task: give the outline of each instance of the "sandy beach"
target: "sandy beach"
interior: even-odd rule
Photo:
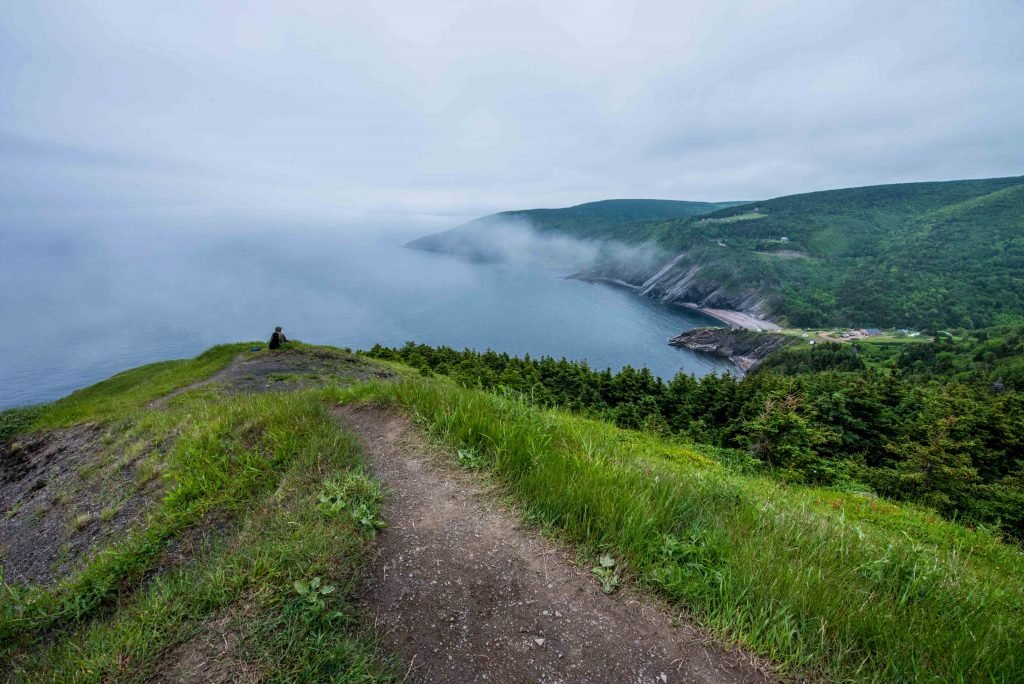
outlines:
[[[687,306],[719,320],[733,327],[759,331],[771,331],[780,330],[782,327],[768,320],[758,318],[742,312],[730,310],[710,308],[703,308],[693,304],[684,304]]]

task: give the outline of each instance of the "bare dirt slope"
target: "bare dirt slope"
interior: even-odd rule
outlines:
[[[142,520],[146,511],[159,496],[160,486],[155,473],[138,468],[147,451],[126,451],[123,446],[109,443],[101,426],[87,424],[24,436],[0,444],[0,573],[5,581],[23,584],[49,584],[69,574],[98,548],[121,537]]]
[[[384,646],[406,660],[410,682],[760,682],[769,681],[747,653],[723,650],[685,621],[677,621],[654,602],[627,591],[612,597],[603,594],[586,568],[577,567],[562,550],[522,524],[520,516],[497,503],[497,495],[477,476],[448,468],[434,457],[411,422],[399,413],[372,407],[339,407],[339,418],[362,438],[369,463],[391,492],[384,513],[390,527],[380,534],[377,553],[364,588],[363,602],[376,627],[384,633]]]

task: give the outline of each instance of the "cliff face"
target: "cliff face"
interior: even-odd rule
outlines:
[[[748,330],[717,328],[698,328],[684,332],[669,340],[669,344],[726,358],[733,362],[744,372],[754,369],[768,356],[774,352],[796,342],[795,338],[777,333],[757,332]]]
[[[575,275],[579,279],[608,280],[632,287],[641,295],[672,303],[694,305],[701,308],[711,308],[735,310],[766,319],[771,313],[772,298],[764,288],[737,283],[732,280],[727,272],[722,272],[712,264],[696,259],[689,253],[682,253],[654,268],[635,263],[605,263],[591,270]]]

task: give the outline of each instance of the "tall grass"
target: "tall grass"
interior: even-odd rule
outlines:
[[[792,673],[835,679],[882,681],[1024,681],[1024,591],[1024,560],[1018,550],[988,535],[942,521],[922,511],[837,492],[783,485],[763,479],[738,475],[676,445],[565,414],[539,410],[515,399],[460,388],[445,380],[412,380],[375,387],[376,397],[406,406],[425,428],[451,445],[476,450],[537,522],[560,531],[569,541],[623,558],[632,576],[692,613],[719,634],[771,658]]]

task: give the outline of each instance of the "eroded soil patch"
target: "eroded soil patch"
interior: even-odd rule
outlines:
[[[721,649],[691,624],[677,621],[660,605],[628,590],[612,598],[602,593],[586,568],[580,568],[558,547],[522,524],[520,516],[497,503],[496,495],[481,479],[438,462],[406,416],[374,407],[339,407],[338,417],[361,437],[369,463],[391,492],[383,513],[390,526],[378,536],[378,549],[362,591],[362,603],[387,648],[405,659],[412,682],[765,682],[768,678],[749,654]]]
[[[142,454],[126,456],[109,443],[102,427],[87,424],[64,429],[28,435],[0,444],[0,565],[6,582],[47,584],[67,575],[97,548],[112,540],[120,539],[130,527],[138,521],[158,493],[159,480],[138,469]]]
[[[337,350],[314,348],[291,348],[279,350],[267,350],[239,355],[226,367],[209,378],[174,392],[154,402],[155,407],[163,406],[171,399],[184,391],[215,383],[229,393],[261,393],[279,391],[293,391],[332,384],[349,384],[366,380],[395,378],[395,374],[356,355]]]

